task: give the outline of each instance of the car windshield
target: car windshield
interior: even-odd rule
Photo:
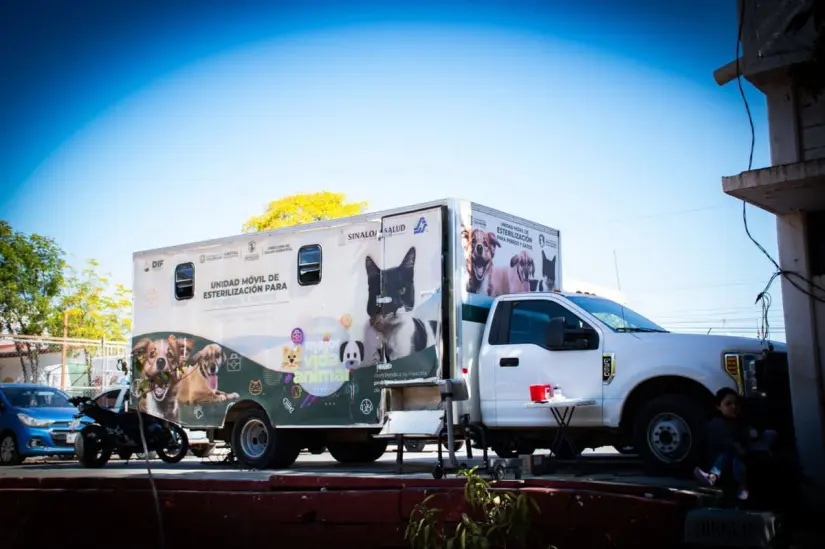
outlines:
[[[581,295],[568,295],[568,299],[601,321],[616,332],[657,332],[668,333],[665,329],[627,307],[613,301],[604,298]]]
[[[41,388],[21,387],[6,387],[2,390],[12,406],[23,408],[65,408],[72,407],[68,400],[68,396],[64,393],[56,389],[45,387]]]

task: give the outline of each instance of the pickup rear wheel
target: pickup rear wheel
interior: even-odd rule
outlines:
[[[254,469],[275,468],[285,468],[291,466],[297,458],[302,447],[289,432],[276,429],[272,427],[266,414],[261,409],[249,409],[242,414],[235,423],[233,428],[231,445],[233,454],[241,465]]]
[[[343,464],[368,463],[374,462],[384,455],[389,441],[386,439],[378,439],[370,438],[369,440],[361,442],[330,442],[327,447],[329,452],[335,460]]]
[[[672,473],[682,473],[692,468],[698,460],[699,441],[704,420],[703,405],[686,395],[672,394],[658,397],[651,400],[638,411],[634,423],[635,448],[650,467],[658,471]]]

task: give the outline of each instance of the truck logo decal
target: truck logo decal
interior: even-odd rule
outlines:
[[[254,253],[255,249],[256,249],[256,245],[255,241],[250,241],[248,244],[248,250],[250,254]]]
[[[424,233],[426,230],[428,225],[426,220],[424,216],[421,216],[418,221],[414,229],[414,234],[416,235]]]
[[[203,418],[204,417],[204,413],[203,408],[201,405],[196,405],[194,409],[194,414],[195,418],[199,420]]]
[[[360,405],[360,411],[365,415],[369,415],[373,410],[373,405],[371,400],[367,398],[363,399]]]
[[[613,353],[604,353],[602,360],[602,378],[603,384],[607,385],[610,384],[615,376],[615,357]]]
[[[241,359],[236,353],[232,353],[229,358],[227,364],[227,372],[237,372],[241,371]]]

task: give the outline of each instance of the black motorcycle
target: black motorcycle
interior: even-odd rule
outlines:
[[[68,400],[80,411],[74,418],[88,417],[95,421],[81,429],[75,441],[75,452],[79,462],[86,468],[101,468],[107,463],[114,452],[123,455],[139,454],[145,452],[140,433],[140,424],[142,422],[146,446],[149,452],[156,452],[159,458],[167,463],[178,463],[187,455],[189,444],[187,434],[180,426],[137,411],[128,411],[116,412],[102,407],[95,401],[87,397],[74,397]]]

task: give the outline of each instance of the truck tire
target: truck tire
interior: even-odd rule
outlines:
[[[384,455],[389,441],[386,439],[372,439],[362,442],[330,442],[327,447],[329,452],[336,461],[343,464],[370,463],[374,462]]]
[[[685,395],[671,394],[654,398],[639,409],[633,421],[634,429],[634,447],[652,471],[673,474],[680,474],[692,469],[698,461],[700,443],[705,417],[704,406],[700,402]]]
[[[190,451],[192,454],[194,456],[202,459],[207,458],[211,455],[214,450],[216,446],[215,444],[204,444],[190,447]]]
[[[454,441],[454,452],[458,452],[462,449],[464,445],[464,441],[458,440],[459,441]],[[447,441],[443,441],[445,442],[442,442],[443,449],[448,451],[449,450],[449,446]]]
[[[426,442],[422,440],[405,440],[403,444],[404,444],[404,449],[409,452],[423,452],[426,446]]]
[[[276,429],[272,427],[266,414],[261,409],[249,409],[242,414],[235,423],[232,432],[231,448],[234,455],[240,464],[246,467],[255,469],[276,468],[286,468],[292,465],[299,455],[301,447],[289,432]]]

